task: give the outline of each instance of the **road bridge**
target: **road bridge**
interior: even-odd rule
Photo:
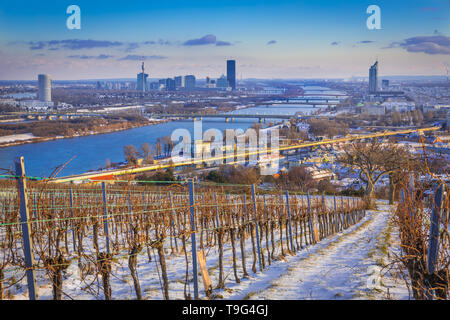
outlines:
[[[189,114],[151,114],[151,117],[160,118],[183,118],[188,119],[201,120],[205,118],[216,118],[223,119],[227,122],[233,121],[234,119],[251,118],[257,119],[261,122],[267,119],[283,119],[287,120],[293,118],[298,118],[298,115],[276,114],[206,114],[193,113]],[[305,118],[302,115],[301,118]]]

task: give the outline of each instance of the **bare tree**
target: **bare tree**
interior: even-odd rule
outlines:
[[[124,148],[124,155],[128,163],[131,164],[135,165],[137,164],[137,160],[139,153],[135,146],[131,145],[126,145]]]
[[[359,176],[361,181],[366,184],[366,189],[367,203],[369,208],[375,208],[375,185],[383,176],[392,172],[394,168],[390,168],[387,164],[394,164],[398,157],[396,150],[391,144],[383,142],[378,139],[374,139],[369,142],[357,141],[350,143],[347,148],[344,149],[344,155],[340,157],[340,161],[344,164],[355,168],[359,170]]]
[[[162,141],[161,143],[162,139],[161,138],[157,138],[157,143],[156,141],[154,152],[155,150],[155,155],[158,157],[162,155],[162,149],[163,151],[162,145]]]
[[[144,160],[146,163],[149,159],[150,160],[152,149],[152,145],[146,142],[142,144],[141,149]]]
[[[300,191],[305,192],[312,188],[316,188],[318,183],[312,178],[311,174],[302,167],[292,167],[289,171],[281,173],[277,180],[277,184],[281,189],[286,190],[296,190]]]

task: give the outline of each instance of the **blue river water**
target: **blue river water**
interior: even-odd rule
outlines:
[[[56,167],[75,157],[63,170],[58,176],[63,176],[82,173],[91,170],[96,170],[104,166],[106,158],[113,162],[124,162],[123,148],[127,145],[134,145],[139,149],[144,142],[154,145],[158,137],[170,136],[176,129],[183,128],[189,130],[193,137],[194,125],[193,120],[182,120],[152,125],[116,132],[80,137],[61,139],[43,142],[0,148],[0,168],[12,169],[14,158],[18,156],[24,156],[27,176],[49,176]],[[306,115],[318,109],[313,107],[291,105],[286,107],[280,106],[261,106],[233,111],[234,113],[249,114],[294,114],[299,111]],[[211,128],[218,129],[222,131],[226,129],[239,129],[246,130],[258,119],[245,119],[241,118],[228,123],[221,119],[210,119],[202,122],[203,132]]]
[[[134,145],[139,149],[144,142],[154,145],[158,137],[170,136],[174,130],[181,128],[188,129],[193,136],[194,122],[187,120],[185,121],[176,121],[146,126],[117,132],[54,140],[8,147],[0,149],[0,168],[13,168],[13,162],[15,157],[20,156],[24,156],[26,170],[26,174],[32,176],[49,176],[56,167],[66,162],[73,157],[76,156],[64,169],[58,176],[63,176],[82,173],[91,170],[96,170],[104,165],[107,158],[112,162],[120,162],[124,161],[123,149],[127,145]],[[254,120],[251,122],[239,121],[228,123],[221,121],[214,121],[202,122],[203,132],[210,128],[216,128],[220,130],[241,128],[245,130],[253,124]]]

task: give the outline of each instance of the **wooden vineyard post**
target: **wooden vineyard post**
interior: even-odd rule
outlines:
[[[110,252],[109,236],[108,221],[108,213],[107,206],[106,187],[105,182],[102,182],[103,199],[104,209],[104,228],[106,239],[106,247],[107,253],[109,256]]]
[[[429,240],[428,257],[427,256],[428,274],[434,274],[435,270],[437,259],[439,244],[439,232],[440,218],[442,209],[443,197],[443,184],[440,185],[435,192],[434,203],[431,215],[431,220]]]
[[[199,262],[200,269],[202,276],[206,296],[210,295],[212,291],[212,286],[209,274],[206,265],[206,259],[203,252],[201,250],[197,252],[198,258],[198,264]]]
[[[20,205],[20,214],[22,233],[25,262],[28,287],[28,294],[30,300],[36,300],[36,286],[34,266],[33,244],[31,239],[30,232],[31,226],[29,221],[28,200],[25,169],[24,163],[24,159],[25,158],[21,157],[15,160],[15,167],[16,175],[18,179],[18,190]]]
[[[189,179],[189,190],[190,212],[190,219],[191,231],[192,253],[193,269],[194,291],[194,299],[198,300],[199,291],[198,293],[197,264],[197,258],[196,239],[195,232],[196,234],[195,217],[195,211],[194,204],[195,206],[194,193],[194,184],[193,179]]]
[[[289,227],[289,238],[292,251],[293,252],[295,252],[295,249],[293,245],[292,229],[291,220],[290,210],[289,197],[289,193],[290,192],[286,191],[286,197],[287,211]]]
[[[317,241],[317,230],[313,224],[313,221],[311,211],[310,196],[308,191],[307,193],[307,200],[308,208],[309,222],[309,226],[310,232],[312,236],[313,243],[316,243]]]
[[[327,211],[326,204],[325,195],[324,191],[322,191],[321,200],[322,204],[322,208],[324,216],[324,228],[325,228],[324,232],[325,236],[328,236],[329,234],[330,223],[329,218],[330,220],[329,214],[328,216]]]
[[[217,196],[216,192],[214,192],[215,205],[216,213],[215,217],[216,221],[216,228],[218,229],[220,228],[219,217],[219,211],[218,207]]]
[[[336,196],[333,197],[334,203],[334,207],[335,223],[335,231],[336,233],[340,231],[339,226],[339,222],[337,210],[336,200]]]
[[[252,197],[254,208],[254,216],[256,235],[257,245],[258,257],[258,261],[260,269],[261,272],[262,270],[261,256],[260,243],[259,230],[257,218],[257,209],[255,191],[255,186],[253,183],[251,187],[252,193]]]
[[[73,195],[72,188],[69,189],[70,207],[70,211],[72,222],[71,224],[72,228],[73,247],[74,252],[77,252],[76,247],[76,234],[74,217],[73,212]]]
[[[170,227],[171,231],[171,237],[175,238],[174,239],[175,247],[175,251],[178,252],[177,238],[175,235],[175,223],[174,216],[175,216],[173,208],[173,201],[172,194],[173,193],[169,192],[169,197],[171,209],[170,212],[170,219],[171,223]]]
[[[131,231],[134,237],[133,223],[133,219],[132,218],[133,214],[132,209],[131,197],[131,193],[129,191],[128,193],[128,199],[129,215],[129,222],[131,230]]]

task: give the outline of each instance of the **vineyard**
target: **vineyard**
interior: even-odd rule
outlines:
[[[190,181],[164,185],[142,182],[138,185],[124,181],[115,184],[63,185],[26,181],[26,188],[20,188],[20,183],[3,181],[0,190],[0,298],[90,299],[175,299],[220,298],[220,290],[226,290],[228,282],[238,283],[251,274],[256,276],[274,262],[345,229],[358,222],[365,214],[363,201],[357,198],[303,195],[287,192],[269,193],[252,185],[217,185]],[[25,209],[28,215],[26,223],[21,215]]]

